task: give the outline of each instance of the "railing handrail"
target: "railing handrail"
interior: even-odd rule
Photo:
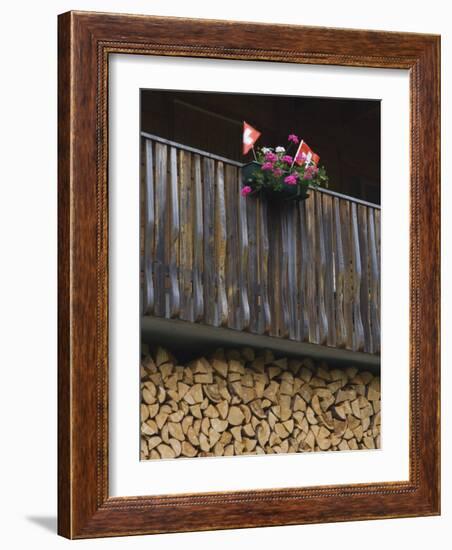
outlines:
[[[157,141],[175,148],[184,150],[231,165],[241,168],[247,163],[242,163],[205,151],[183,144],[166,139],[159,136],[142,131],[141,136],[146,139]],[[334,191],[327,188],[317,187],[310,187],[314,190],[323,193],[358,204],[380,210],[381,206],[375,203],[370,202]]]
[[[141,136],[145,138],[165,144],[176,148],[181,149],[197,154],[232,165],[236,166],[240,168],[245,164],[217,155],[186,145],[182,144],[151,134],[145,132],[141,132]]]
[[[373,203],[354,197],[347,195],[331,190],[327,188],[317,187],[313,187],[311,188],[317,191],[326,194],[358,204],[372,208],[380,210],[381,206],[375,203]]]

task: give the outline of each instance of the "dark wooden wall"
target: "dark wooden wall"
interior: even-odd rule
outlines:
[[[252,158],[251,152],[246,158],[242,156],[241,145],[242,120],[246,120],[262,132],[258,145],[286,145],[287,134],[294,133],[302,137],[319,155],[329,174],[331,189],[375,203],[380,203],[380,102],[373,100],[358,100],[280,96],[143,90],[141,100],[142,130],[177,142],[211,152],[241,162],[246,162]]]

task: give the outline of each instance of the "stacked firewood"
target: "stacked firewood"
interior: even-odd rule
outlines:
[[[171,352],[159,347],[154,352],[143,357],[141,368],[141,459],[153,459],[204,456],[229,456],[234,455],[370,449],[380,448],[380,377],[355,367],[331,368],[323,362],[316,364],[310,359],[277,358],[268,350],[257,352],[250,348],[218,350],[208,357],[201,357],[184,365],[179,364]]]

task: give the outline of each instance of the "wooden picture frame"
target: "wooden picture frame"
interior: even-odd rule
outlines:
[[[431,35],[247,23],[81,12],[70,12],[59,16],[59,116],[58,205],[59,215],[58,272],[59,313],[58,320],[58,461],[58,533],[69,538],[79,538],[249,527],[434,515],[440,514],[440,431],[439,412],[440,376],[439,372],[440,162],[440,37]],[[409,481],[280,489],[138,497],[110,497],[108,489],[108,177],[108,60],[112,53],[250,60],[362,67],[408,69],[410,76],[411,141],[410,146],[410,476]]]

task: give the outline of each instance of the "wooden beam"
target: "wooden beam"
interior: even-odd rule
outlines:
[[[172,351],[195,356],[220,347],[248,346],[257,349],[270,349],[277,354],[284,354],[288,356],[304,356],[319,360],[325,360],[331,363],[352,365],[369,370],[378,371],[380,367],[380,356],[371,354],[284,339],[262,335],[253,334],[248,332],[220,327],[215,327],[172,319],[167,319],[144,315],[141,319],[141,327],[142,341],[147,343],[170,347]]]

